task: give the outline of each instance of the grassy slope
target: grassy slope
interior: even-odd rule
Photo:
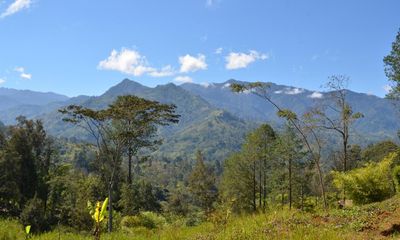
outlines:
[[[343,210],[332,210],[327,213],[303,213],[296,211],[280,211],[240,217],[235,217],[229,220],[226,225],[215,225],[211,223],[205,223],[195,227],[184,227],[171,225],[167,226],[160,230],[153,231],[145,229],[125,230],[121,230],[110,235],[104,234],[101,238],[106,240],[117,239],[121,240],[134,239],[166,239],[170,240],[189,239],[196,239],[200,240],[213,239],[397,239],[400,235],[392,229],[396,228],[400,231],[400,220],[400,197],[395,197],[384,202]],[[13,221],[0,221],[0,239],[23,239],[24,234],[21,226],[17,223]],[[80,235],[61,232],[60,239],[64,240],[69,239],[93,239],[88,235]],[[59,239],[59,231],[55,231],[34,237],[32,239],[48,240]]]

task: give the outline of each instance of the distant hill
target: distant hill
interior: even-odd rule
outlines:
[[[21,105],[45,105],[54,102],[60,102],[65,101],[69,99],[68,97],[63,95],[50,92],[45,93],[32,91],[28,90],[20,90],[5,88],[0,88],[0,110],[4,110]]]
[[[194,152],[198,149],[204,152],[208,160],[221,160],[228,156],[231,152],[239,150],[246,133],[262,122],[267,122],[276,128],[282,126],[283,121],[277,117],[275,109],[263,100],[249,93],[237,94],[230,91],[229,85],[236,80],[206,85],[188,84],[177,86],[173,84],[160,85],[153,88],[147,87],[131,80],[125,79],[101,95],[96,97],[80,96],[73,98],[62,97],[62,95],[49,94],[55,98],[48,98],[46,105],[42,93],[30,93],[32,103],[44,103],[42,104],[28,104],[20,102],[16,105],[12,102],[3,102],[6,110],[0,110],[0,120],[7,124],[13,124],[16,116],[24,115],[30,118],[42,119],[49,133],[55,136],[81,140],[90,140],[89,136],[81,129],[73,126],[62,121],[62,117],[57,110],[62,107],[71,104],[77,104],[96,109],[105,108],[115,100],[117,96],[130,94],[164,103],[175,104],[181,117],[179,124],[160,129],[160,135],[164,138],[164,142],[155,154],[159,156],[171,158],[182,157],[192,157]],[[354,143],[365,144],[384,139],[396,139],[397,130],[400,129],[397,112],[388,100],[366,94],[348,91],[348,98],[355,111],[361,111],[366,117],[356,123],[352,139]],[[311,91],[299,88],[273,84],[271,82],[270,95],[282,107],[293,109],[300,115],[319,102],[323,100],[327,93]],[[327,135],[326,139],[330,143],[334,142],[334,135]],[[33,100],[37,97],[43,100]]]
[[[189,83],[184,83],[181,87],[198,96],[202,97],[211,104],[219,108],[224,109],[248,121],[265,121],[278,123],[282,123],[282,119],[278,119],[275,108],[264,100],[252,94],[248,93],[237,94],[230,91],[229,85],[233,82],[246,83],[234,80],[230,80],[223,83],[204,85]],[[400,124],[398,112],[390,101],[376,96],[362,93],[358,93],[347,90],[347,98],[353,108],[354,111],[363,113],[365,117],[357,121],[354,126],[355,133],[358,138],[366,137],[372,140],[376,140],[388,138],[397,139],[396,133],[400,128]],[[269,96],[280,106],[294,110],[298,115],[302,114],[317,104],[324,100],[329,92],[318,92],[294,87],[279,85],[270,82]]]

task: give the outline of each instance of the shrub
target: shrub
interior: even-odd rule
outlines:
[[[390,197],[393,193],[393,188],[390,170],[391,163],[396,156],[396,154],[394,153],[389,155],[380,162],[378,163],[369,163],[364,166],[366,167],[355,169],[346,173],[340,172],[333,172],[333,183],[339,190],[345,188],[350,198],[357,204],[363,204],[380,201]]]
[[[398,193],[400,190],[400,166],[395,166],[393,169],[392,173],[394,182],[395,182],[396,190]]]
[[[31,225],[31,232],[37,233],[46,230],[47,224],[45,217],[43,201],[38,198],[34,197],[27,202],[20,216],[21,221],[24,226]]]
[[[0,220],[0,239],[3,240],[15,240],[24,239],[25,235],[23,228],[16,220]]]
[[[135,216],[127,216],[122,218],[121,223],[121,227],[130,228],[144,227],[148,229],[162,228],[166,223],[166,222],[165,218],[152,212],[143,212]]]

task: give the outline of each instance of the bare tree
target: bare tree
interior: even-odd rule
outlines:
[[[363,117],[362,113],[358,112],[354,113],[347,99],[347,91],[346,89],[349,79],[348,77],[341,75],[335,75],[330,77],[326,86],[330,92],[329,92],[328,96],[322,104],[313,109],[309,112],[305,114],[306,117],[309,121],[314,123],[317,128],[337,133],[340,137],[341,141],[341,154],[340,158],[342,165],[342,171],[346,172],[348,168],[349,155],[348,157],[349,146],[350,128],[355,121]],[[345,189],[343,189],[343,201],[345,201]]]

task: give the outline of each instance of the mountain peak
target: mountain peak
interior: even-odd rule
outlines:
[[[143,91],[148,89],[148,87],[144,86],[141,84],[132,80],[126,78],[116,85],[112,87],[103,94],[103,96],[115,97],[116,96],[128,94],[132,94]]]

